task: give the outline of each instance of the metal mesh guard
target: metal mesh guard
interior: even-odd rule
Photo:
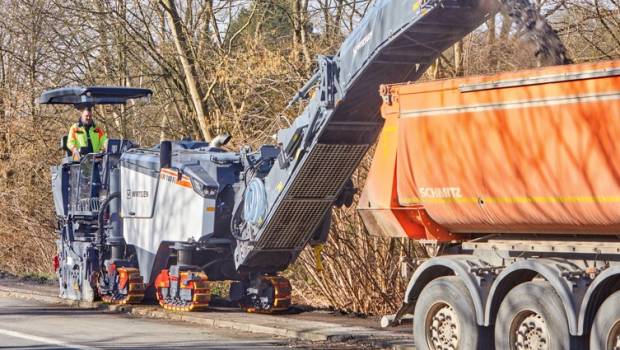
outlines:
[[[331,201],[291,200],[285,200],[283,202],[258,242],[257,247],[261,249],[301,249],[309,239],[314,230],[314,228],[323,217],[326,210],[331,205]]]
[[[288,194],[289,197],[296,198],[308,198],[323,199],[335,197],[344,183],[355,169],[368,149],[368,145],[344,145],[318,144],[312,150],[308,160],[305,163],[302,170],[294,181]]]
[[[294,180],[284,199],[258,241],[257,248],[262,249],[301,249],[308,241],[316,228],[321,222],[325,214],[344,183],[357,166],[366,152],[368,145],[346,145],[318,144],[312,150],[302,170]]]

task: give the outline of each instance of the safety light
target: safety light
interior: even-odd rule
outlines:
[[[216,186],[212,186],[206,185],[199,181],[193,178],[190,178],[191,184],[192,182],[192,187],[195,192],[201,196],[205,198],[215,198],[217,195],[218,191],[218,187]]]

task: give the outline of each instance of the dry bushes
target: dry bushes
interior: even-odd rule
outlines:
[[[370,236],[365,230],[361,221],[354,208],[334,210],[333,223],[328,241],[325,246],[322,254],[323,272],[317,271],[313,252],[309,247],[304,251],[289,275],[295,288],[297,300],[306,304],[321,307],[335,308],[342,311],[366,314],[386,314],[395,312],[403,299],[403,293],[408,281],[406,276],[401,276],[401,264],[413,265],[418,259],[414,246],[415,242],[405,239],[394,239]]]
[[[332,224],[328,241],[324,246],[322,254],[323,271],[318,271],[314,251],[309,247],[303,251],[295,265],[290,268],[287,274],[295,288],[294,298],[299,302],[313,306],[332,308],[345,312],[368,314],[385,314],[395,312],[402,301],[404,291],[408,280],[402,273],[411,269],[423,257],[416,242],[410,240],[372,236],[367,233],[363,223],[355,208],[374,152],[371,150],[352,178],[358,193],[355,197],[355,204],[349,208],[334,208],[332,216]],[[403,264],[408,268],[403,271]]]
[[[54,254],[55,228],[49,167],[52,163],[56,154],[57,143],[55,137],[52,142],[47,143],[45,129],[33,126],[33,121],[25,118],[18,121],[2,125],[3,129],[17,137],[12,138],[17,141],[12,145],[10,153],[0,159],[0,270],[16,273],[48,273],[52,271],[51,258]],[[37,132],[24,132],[37,130]],[[6,149],[6,143],[2,146]]]

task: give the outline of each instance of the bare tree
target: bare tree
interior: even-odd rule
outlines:
[[[164,8],[171,27],[173,38],[179,59],[182,65],[185,78],[185,82],[193,103],[194,110],[201,129],[202,135],[205,140],[210,141],[213,137],[208,124],[207,115],[207,106],[204,104],[203,95],[199,81],[196,80],[196,70],[188,44],[188,40],[186,34],[183,30],[182,22],[175,5],[174,0],[161,0],[160,3]]]

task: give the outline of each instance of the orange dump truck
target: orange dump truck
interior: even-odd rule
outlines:
[[[410,281],[402,308],[395,314],[384,319],[385,323],[398,323],[403,315],[413,313],[417,349],[562,349],[620,349],[620,137],[620,61],[596,63],[553,67],[488,76],[421,83],[382,86],[384,125],[358,209],[370,233],[418,240],[426,247],[430,257],[416,269]]]

